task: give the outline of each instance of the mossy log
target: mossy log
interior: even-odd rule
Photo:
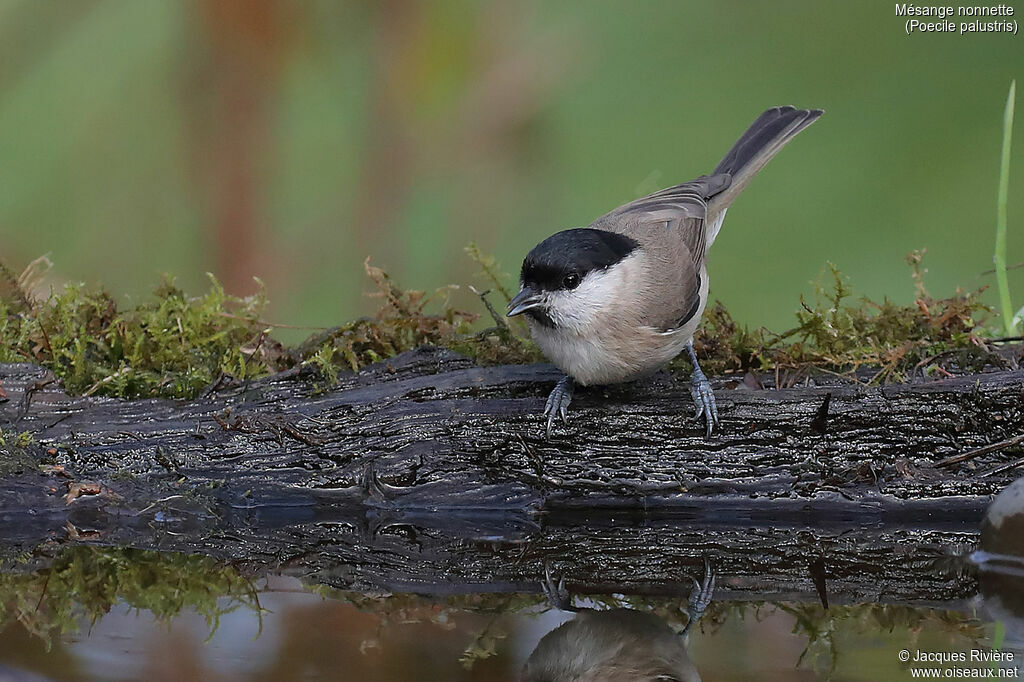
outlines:
[[[731,576],[721,589],[747,599],[819,598],[815,575],[828,577],[833,600],[944,601],[964,598],[972,588],[960,575],[938,576],[920,569],[946,557],[950,545],[970,545],[986,504],[1015,476],[1024,429],[1024,371],[998,371],[897,385],[869,386],[825,374],[779,389],[773,376],[713,378],[723,426],[710,440],[694,420],[688,380],[665,373],[634,385],[578,391],[566,426],[558,425],[547,440],[539,413],[558,372],[544,365],[480,367],[448,351],[424,347],[343,377],[329,388],[309,370],[297,370],[211,392],[193,402],[69,397],[46,369],[26,364],[0,365],[4,432],[30,432],[34,444],[6,449],[0,491],[0,536],[7,554],[53,538],[198,552],[268,568],[290,568],[334,586],[355,589],[412,589],[425,592],[535,590],[545,560],[565,561],[564,576],[589,576],[577,589],[689,590],[685,573],[699,574],[702,554],[711,554],[721,575]]]

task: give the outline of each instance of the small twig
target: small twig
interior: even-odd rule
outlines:
[[[185,497],[182,495],[172,495],[167,497],[163,498],[157,500],[135,513],[135,516],[138,516],[155,507],[159,504],[167,502],[175,499],[179,499]]]
[[[959,352],[959,350],[954,350],[944,351],[923,359],[915,365],[911,373],[911,380],[915,376],[918,370],[920,370],[922,378],[926,378],[925,369],[928,364],[948,356],[952,356]],[[937,364],[936,366],[939,370],[940,369]]]
[[[28,414],[35,393],[49,385],[57,382],[56,378],[51,376],[50,378],[38,381],[27,387],[22,398],[17,415],[14,421],[14,425],[18,423]]]
[[[31,311],[34,307],[28,293],[22,285],[19,277],[15,276],[14,272],[0,260],[0,278],[7,280],[13,297],[25,308]]]
[[[243,371],[245,371],[247,365],[250,363],[256,354],[261,348],[265,338],[267,337],[269,330],[264,330],[259,333],[255,346],[252,350],[243,360]],[[249,374],[246,370],[246,377]]]
[[[1021,262],[1014,265],[1004,267],[1006,271],[1024,267],[1024,262]],[[979,275],[980,276],[988,275],[996,273],[996,269],[992,268],[987,270],[982,271]]]
[[[209,397],[220,389],[224,384],[229,383],[234,379],[232,377],[221,370],[213,381],[204,388],[197,397],[197,399],[204,399]]]
[[[212,414],[211,417],[223,430],[228,431],[234,430],[236,428],[237,424],[234,426],[228,423],[226,419],[230,417],[230,408],[225,413],[225,417],[221,418],[218,414]]]
[[[941,468],[950,466],[956,464],[993,452],[1024,442],[1024,435],[1020,435],[1015,437],[981,447],[961,454],[948,457],[934,464],[934,468]]]
[[[490,290],[480,291],[473,286],[469,286],[470,291],[478,296],[485,306],[497,326],[503,333],[511,335],[511,331],[508,325],[504,319],[496,310],[486,297]]]
[[[323,445],[326,441],[306,435],[291,425],[283,422],[272,424],[278,428],[278,429],[300,442],[313,446]]]
[[[51,361],[56,361],[56,357],[53,350],[49,337],[44,324],[39,319],[39,328],[41,332]]]
[[[52,566],[47,572],[42,589],[34,611],[38,612],[42,604],[48,589],[48,584],[51,576],[53,572]]]
[[[502,277],[496,268],[496,262],[493,257],[484,256],[475,243],[472,243],[465,248],[466,253],[480,266],[484,274],[494,285],[507,302],[511,301],[512,297],[511,293],[502,282]]]
[[[867,384],[861,381],[856,374],[856,370],[848,370],[844,372],[840,372],[828,369],[824,367],[816,367],[815,370],[825,374],[827,374],[859,386],[866,386]]]
[[[867,382],[869,385],[874,384],[881,377],[886,377],[892,372],[892,367],[887,365],[881,367]]]
[[[1013,462],[1005,464],[983,473],[979,474],[979,477],[986,477],[1003,473],[1020,466],[1024,464],[1024,457]]]
[[[127,365],[118,370],[114,373],[98,381],[83,393],[83,396],[87,396],[91,395],[104,385],[125,374],[131,371],[131,367]]]
[[[221,317],[255,323],[261,326],[266,327],[289,329],[326,331],[332,328],[328,327],[303,325],[294,325],[275,323],[261,319],[238,315],[224,312],[217,313]]]

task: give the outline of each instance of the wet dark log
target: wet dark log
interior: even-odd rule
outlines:
[[[95,495],[72,505],[67,527],[48,531],[44,523],[5,529],[3,547],[18,550],[33,548],[34,559],[6,570],[23,571],[43,566],[69,541],[204,554],[224,560],[252,576],[281,573],[341,589],[373,593],[410,592],[441,597],[469,593],[538,593],[546,563],[577,593],[687,597],[707,557],[720,575],[715,601],[783,601],[842,604],[885,603],[964,610],[978,583],[962,559],[977,545],[976,523],[938,520],[886,524],[818,523],[807,528],[798,523],[722,522],[710,516],[695,519],[653,514],[590,513],[545,515],[536,519],[462,512],[434,514],[305,506],[284,511],[257,507],[204,518],[185,498],[167,499],[141,514],[118,512]]]
[[[9,399],[0,405],[0,421],[6,431],[29,431],[43,448],[58,451],[43,459],[64,467],[75,480],[94,479],[105,484],[162,485],[180,479],[186,488],[207,490],[219,501],[233,506],[347,504],[406,510],[468,509],[527,512],[602,507],[707,511],[727,516],[769,511],[775,516],[814,514],[828,516],[976,512],[1018,472],[997,468],[1018,458],[1024,429],[1024,371],[1000,371],[911,384],[868,387],[824,375],[810,385],[773,390],[770,375],[759,378],[766,389],[752,390],[730,377],[715,380],[723,427],[709,440],[693,420],[688,381],[665,373],[634,385],[578,392],[567,426],[558,425],[548,441],[539,414],[557,371],[545,366],[478,367],[447,351],[423,348],[345,377],[328,390],[312,376],[293,371],[188,402],[69,397],[45,369],[29,365],[0,365],[0,384]]]
[[[709,440],[693,420],[688,380],[665,373],[635,385],[578,392],[567,426],[557,426],[549,442],[538,414],[558,373],[546,366],[479,367],[447,351],[423,348],[348,376],[328,390],[311,375],[296,371],[235,387],[189,402],[68,397],[46,370],[29,365],[0,365],[0,385],[9,399],[0,406],[4,431],[29,431],[37,439],[25,458],[4,462],[0,491],[0,538],[9,552],[54,536],[205,553],[268,567],[285,566],[343,588],[400,588],[405,581],[423,591],[446,591],[452,581],[497,591],[535,587],[543,560],[572,560],[612,583],[675,590],[690,563],[698,573],[701,553],[712,553],[739,592],[816,597],[810,566],[819,561],[841,601],[879,597],[896,601],[925,599],[921,590],[899,594],[900,577],[919,577],[923,563],[941,561],[951,543],[969,546],[986,503],[1015,476],[1024,425],[1024,371],[1004,371],[872,388],[825,375],[798,387],[775,389],[768,375],[756,391],[729,377],[714,379],[723,428]],[[941,578],[928,589],[943,601],[966,594],[962,577]]]

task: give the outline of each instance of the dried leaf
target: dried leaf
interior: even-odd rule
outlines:
[[[69,484],[69,491],[64,497],[66,504],[70,505],[73,501],[82,496],[86,496],[97,495],[101,493],[103,489],[99,484],[92,482],[77,482]]]

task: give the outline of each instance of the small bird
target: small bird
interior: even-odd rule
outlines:
[[[696,407],[695,418],[705,418],[707,437],[720,424],[714,394],[698,362],[691,342],[708,299],[707,249],[713,244],[730,204],[755,174],[793,138],[824,113],[785,106],[766,110],[750,126],[711,173],[633,201],[595,220],[589,227],[560,231],[537,244],[523,260],[520,278],[521,289],[509,303],[507,316],[525,314],[531,335],[545,356],[566,374],[550,394],[545,407],[548,438],[556,415],[564,421],[576,386],[604,385],[631,381],[658,372],[685,348],[693,366],[691,391]]]
[[[520,682],[659,682],[700,682],[701,677],[687,653],[689,633],[701,618],[712,601],[715,587],[715,573],[709,560],[705,559],[705,572],[702,581],[691,578],[694,585],[686,612],[688,617],[685,627],[677,633],[665,620],[651,613],[622,608],[603,610],[576,607],[562,580],[554,581],[549,566],[545,564],[545,577],[542,588],[552,606],[562,611],[575,612],[577,616],[544,636],[526,661],[519,677]]]

